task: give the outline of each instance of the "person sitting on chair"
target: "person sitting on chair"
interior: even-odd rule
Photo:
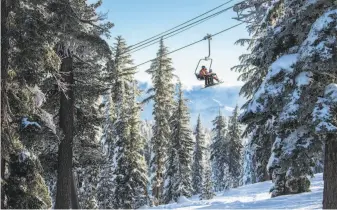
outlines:
[[[208,72],[205,66],[202,66],[202,68],[199,73],[199,77],[202,79],[206,79],[205,78],[208,74]]]
[[[209,76],[212,76],[210,77],[214,79],[218,82],[219,82],[219,78],[218,80],[216,73],[212,73],[212,69],[210,69],[210,72],[208,72],[206,67],[204,66],[202,66],[202,68],[199,73],[200,78],[205,79]]]
[[[211,82],[212,82],[210,76],[209,78],[209,74],[206,67],[204,66],[202,66],[202,68],[199,73],[199,78],[204,79],[205,81],[205,86],[209,85]]]
[[[213,78],[214,79],[218,82],[219,82],[219,80],[216,74],[217,73],[212,73],[212,69],[211,68],[208,74],[209,76],[210,74]]]

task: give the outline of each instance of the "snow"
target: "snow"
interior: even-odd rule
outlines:
[[[300,73],[299,73],[295,79],[295,81],[297,86],[309,85],[312,79],[310,78],[314,75],[313,74],[312,72],[302,72]]]
[[[24,162],[27,158],[31,157],[31,153],[27,150],[25,149],[20,153],[19,158],[19,162]]]
[[[271,66],[268,74],[267,75],[266,79],[269,80],[274,77],[282,71],[285,71],[289,73],[293,71],[293,67],[292,67],[297,61],[298,54],[294,53],[296,54],[287,54],[282,56],[275,61]]]
[[[30,91],[34,94],[34,98],[36,107],[41,107],[46,100],[45,95],[37,85],[36,85],[32,88],[30,88]]]
[[[260,99],[265,95],[271,95],[276,96],[282,92],[286,83],[289,82],[289,77],[287,80],[286,78],[280,83],[273,83],[272,85],[270,80],[276,76],[281,72],[288,74],[293,72],[293,65],[297,62],[298,54],[294,53],[296,54],[288,54],[284,55],[279,58],[273,63],[272,63],[270,67],[267,75],[263,82],[255,94],[252,100],[247,109],[248,112],[252,112],[255,113],[263,110],[264,106],[265,103],[262,104],[259,100]]]
[[[192,202],[184,196],[181,196],[177,199],[177,203],[181,204],[186,203]]]
[[[219,193],[211,200],[199,200],[198,196],[193,196],[187,199],[183,199],[182,202],[153,207],[153,209],[322,209],[323,181],[323,175],[321,172],[320,174],[316,174],[314,178],[311,178],[311,192],[289,195],[274,197],[276,198],[271,198],[269,191],[272,185],[271,181],[262,182],[244,186]]]
[[[316,123],[316,128],[315,128],[317,132],[333,132],[337,131],[337,125],[334,125],[333,122],[332,117],[333,119],[333,114],[331,110],[332,109],[337,106],[337,84],[332,83],[328,85],[327,85],[324,92],[324,98],[318,98],[313,113],[312,112],[313,118],[313,122]]]
[[[303,60],[308,57],[311,57],[317,54],[322,59],[331,59],[333,54],[332,52],[331,43],[332,45],[336,41],[336,37],[333,36],[325,37],[321,35],[325,33],[324,30],[332,26],[329,25],[335,20],[330,16],[333,15],[337,15],[337,9],[335,9],[330,11],[326,12],[318,18],[312,26],[307,38],[302,44],[300,51],[300,60]],[[317,40],[321,40],[318,43]]]
[[[296,87],[293,92],[289,95],[290,101],[284,106],[283,110],[280,114],[280,121],[284,123],[290,122],[288,121],[291,120],[297,120],[298,117],[296,113],[299,109],[299,105],[298,102],[300,98],[302,91],[301,87],[307,85],[309,85],[312,79],[310,78],[314,75],[313,74],[312,72],[301,72],[296,76],[295,81]]]
[[[275,35],[281,32],[282,28],[283,27],[279,26],[275,28],[274,29],[274,35]]]
[[[275,154],[276,153],[272,152],[270,158],[269,158],[267,166],[266,167],[268,171],[270,167],[271,168],[274,164],[275,166],[279,161],[279,160],[276,156],[275,158]]]
[[[330,84],[327,86],[326,86],[324,94],[325,94],[325,96],[329,98],[332,102],[336,103],[337,101],[337,84],[333,83],[331,84]]]
[[[38,128],[42,128],[41,127],[37,122],[32,122],[28,121],[28,118],[26,117],[25,116],[22,120],[21,125],[22,123],[22,127],[23,129],[30,125],[34,125],[38,127]]]
[[[53,115],[52,115],[44,110],[41,110],[41,119],[44,123],[45,121],[46,126],[51,129],[51,130],[55,135],[56,133],[56,126],[53,120]]]
[[[317,3],[317,0],[307,0],[304,6],[303,5],[303,9],[305,9],[309,6],[314,4]]]

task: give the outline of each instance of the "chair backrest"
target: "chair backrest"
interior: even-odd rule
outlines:
[[[203,80],[203,76],[202,78],[199,74],[195,73],[197,79],[199,80]]]

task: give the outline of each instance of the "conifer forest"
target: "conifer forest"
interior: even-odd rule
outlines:
[[[318,209],[337,209],[337,0],[251,0],[209,1],[209,6],[200,10],[207,13],[194,12],[194,18],[184,23],[186,15],[177,22],[182,24],[170,29],[170,17],[183,15],[176,11],[158,13],[164,17],[157,20],[149,19],[146,28],[137,27],[128,29],[134,36],[145,31],[149,39],[129,43],[126,34],[116,35],[114,30],[125,27],[122,22],[115,23],[113,18],[123,12],[109,16],[101,11],[107,3],[113,7],[121,2],[106,0],[1,0],[1,209],[116,209],[167,208],[175,203],[182,205],[194,201],[193,206],[204,205],[246,186],[269,183],[268,202],[289,196],[304,195],[315,192],[312,179],[323,174]],[[213,44],[211,49],[211,41],[226,39],[226,35],[239,25],[248,36],[237,34],[231,46],[246,50],[229,69],[214,69],[219,77],[214,77],[207,65],[207,75],[199,75],[200,66],[183,69],[172,55],[178,51],[188,61],[189,55],[183,51],[202,42],[205,50],[200,57],[209,54],[204,60],[209,61],[211,53],[222,54],[222,49]],[[190,93],[185,87],[186,78],[180,77],[178,72],[190,71],[188,80],[199,82],[200,86],[195,88],[198,93],[217,91],[217,95],[226,95],[220,91],[226,84],[226,74],[231,73],[239,76],[233,79],[242,82],[236,97],[243,97],[244,103],[232,101],[235,106],[226,113],[220,105],[213,112],[205,111],[210,120],[197,111],[192,113]],[[232,20],[236,25],[226,28],[222,24],[228,20],[222,16],[214,30],[208,32],[207,25],[197,36],[202,40],[182,36],[179,48],[171,47],[167,39],[220,14],[229,13]],[[134,52],[153,44],[156,51],[151,60],[134,60]],[[143,2],[147,9],[136,1],[128,1],[140,15],[151,12],[150,3]],[[149,84],[144,88],[136,75],[140,72],[149,77]],[[160,1],[164,6],[170,4],[184,4],[183,1]],[[184,9],[193,11],[197,4],[191,1]],[[149,111],[150,120],[143,118],[145,106]],[[209,208],[237,208],[218,204]],[[266,208],[282,208],[276,204]],[[144,70],[139,67],[146,64],[148,68]],[[254,208],[247,204],[243,208]],[[158,23],[166,18],[168,22]],[[219,7],[221,12],[214,12]]]

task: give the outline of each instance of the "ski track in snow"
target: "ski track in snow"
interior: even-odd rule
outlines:
[[[180,199],[178,203],[163,205],[152,208],[153,209],[322,209],[323,181],[323,173],[319,174],[315,174],[315,177],[311,179],[311,192],[290,195],[280,196],[273,198],[271,198],[269,191],[272,185],[271,181],[262,182],[243,186],[235,189],[231,189],[227,191],[218,193],[213,199],[200,201],[197,195],[187,199]]]

